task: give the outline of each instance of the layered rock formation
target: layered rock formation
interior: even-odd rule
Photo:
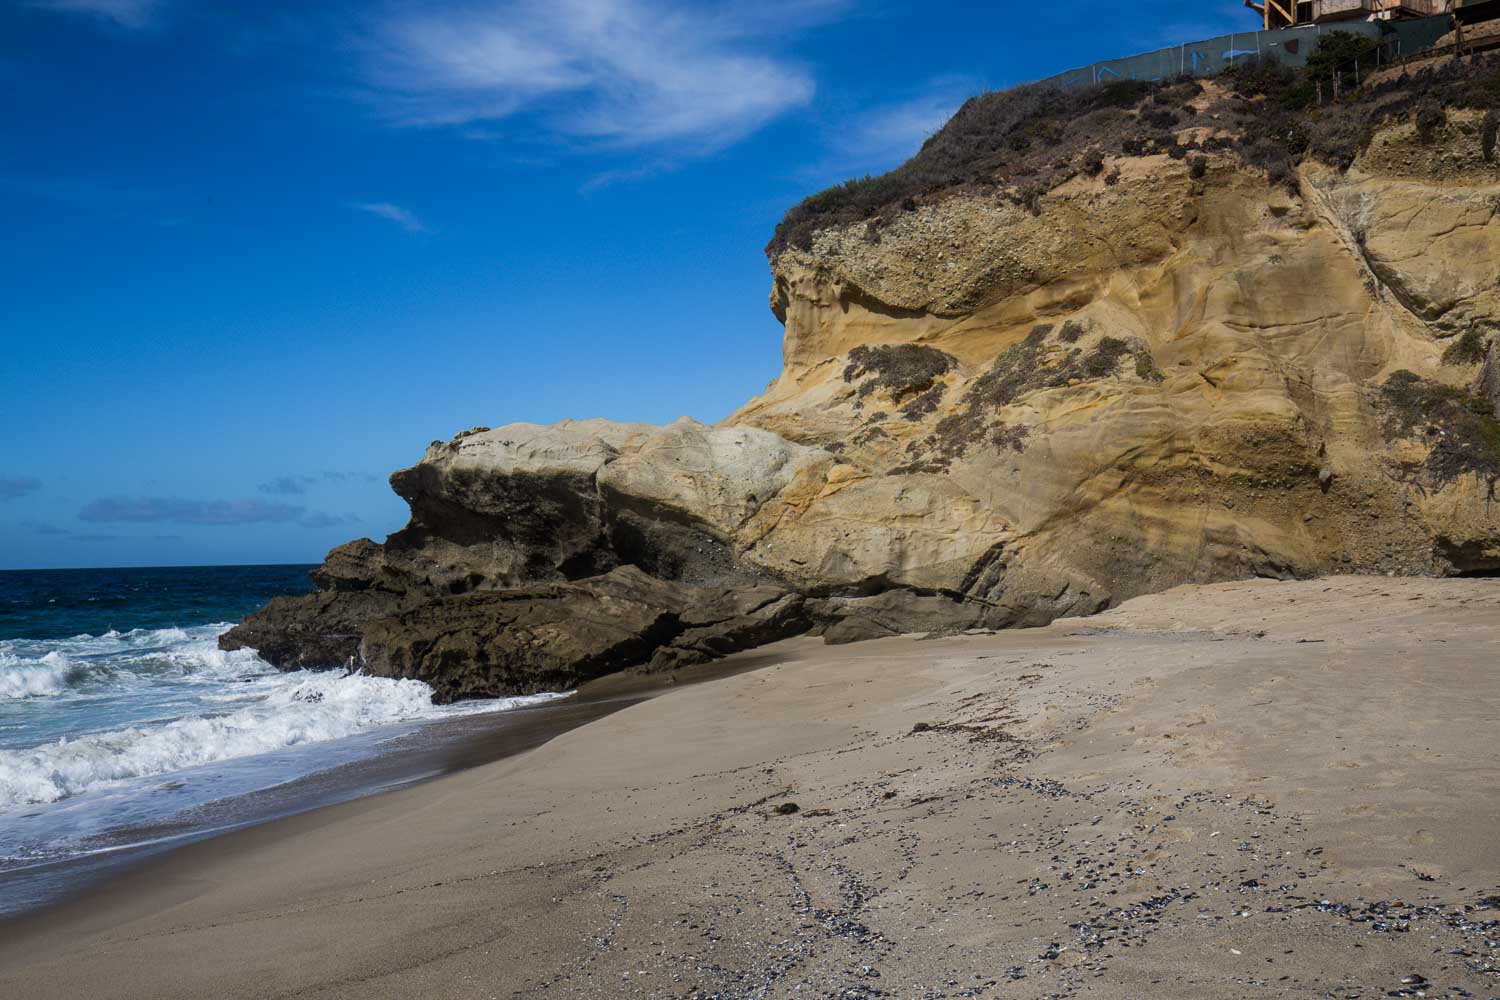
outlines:
[[[931,630],[963,628],[988,619],[992,608],[935,594],[998,544],[1002,529],[986,511],[936,476],[921,485],[855,474],[830,452],[751,427],[710,427],[685,418],[665,428],[591,421],[472,430],[433,445],[419,464],[392,476],[392,485],[412,507],[412,521],[381,545],[364,538],[334,550],[314,575],[321,592],[300,598],[278,598],[222,638],[225,648],[252,647],[283,669],[354,664],[373,674],[426,680],[443,699],[560,689],[639,662],[661,669],[690,665],[815,629],[837,642],[897,633],[918,623]]]
[[[879,220],[836,224],[774,252],[771,306],[786,326],[783,373],[766,391],[714,428],[686,419],[665,427],[587,421],[466,431],[391,478],[413,519],[382,545],[364,539],[336,549],[316,575],[320,594],[275,602],[224,637],[287,667],[356,663],[377,674],[428,679],[445,699],[560,688],[631,663],[679,666],[810,630],[840,641],[890,633],[1036,624],[1189,582],[1334,573],[1453,574],[1499,570],[1500,366],[1494,334],[1500,315],[1500,180],[1485,114],[1454,110],[1438,125],[1388,120],[1347,171],[1304,161],[1290,190],[1233,155],[1134,152],[1021,199],[955,188]]]

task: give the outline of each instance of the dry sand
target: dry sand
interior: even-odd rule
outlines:
[[[764,997],[1488,997],[1500,995],[1500,771],[1500,582],[1343,579],[1288,584],[1263,582],[1182,589],[1044,629],[928,642],[905,638],[832,649],[805,639],[770,648],[767,668],[667,694],[571,732],[532,752],[429,784],[305,815],[184,849],[84,900],[0,931],[0,997]]]

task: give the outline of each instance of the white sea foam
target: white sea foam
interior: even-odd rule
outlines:
[[[52,697],[64,694],[83,672],[79,665],[59,651],[53,651],[33,659],[0,652],[0,701]]]
[[[172,676],[196,682],[217,682],[274,672],[250,650],[228,652],[217,649],[217,638],[226,626],[212,625],[185,630],[178,628],[106,633],[100,636],[81,635],[59,640],[0,640],[0,700],[63,697],[113,681],[127,684],[142,678]]]
[[[203,714],[153,725],[143,724],[51,743],[24,750],[0,751],[0,808],[57,801],[85,791],[209,764],[302,745],[344,738],[374,727],[400,722],[507,709],[541,701],[551,696],[495,700],[440,707],[432,705],[431,688],[420,682],[331,672],[276,675],[259,679],[224,700],[240,702],[242,706],[222,714]]]
[[[73,636],[63,640],[0,640],[0,704],[12,704],[21,726],[0,739],[0,808],[58,801],[84,792],[192,768],[342,738],[393,723],[501,710],[543,699],[506,699],[434,707],[429,687],[419,682],[376,678],[342,672],[282,674],[249,650],[222,651],[216,643],[227,624]]]

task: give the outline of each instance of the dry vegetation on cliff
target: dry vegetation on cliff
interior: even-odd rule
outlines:
[[[937,381],[955,367],[956,359],[943,352],[923,345],[892,345],[858,346],[849,353],[850,362],[843,373],[845,383],[862,382],[857,394],[860,401],[878,389],[887,392],[894,403],[900,403],[913,396],[924,396],[937,387]]]
[[[1382,123],[1409,115],[1426,135],[1440,126],[1449,107],[1490,111],[1484,130],[1485,159],[1493,159],[1500,99],[1500,62],[1490,59],[1455,62],[1402,75],[1361,90],[1354,82],[1369,70],[1354,71],[1374,58],[1366,38],[1335,32],[1327,36],[1305,70],[1294,71],[1274,63],[1242,66],[1207,83],[1185,78],[1161,83],[1123,81],[1066,90],[1032,84],[972,97],[909,161],[886,174],[852,180],[810,196],[787,212],[766,250],[773,257],[788,248],[810,249],[816,231],[866,221],[873,237],[890,219],[954,193],[988,192],[1036,210],[1041,196],[1076,176],[1119,178],[1110,163],[1118,158],[1163,154],[1188,161],[1195,179],[1206,171],[1206,154],[1221,154],[1266,171],[1274,182],[1293,185],[1296,165],[1308,157],[1346,169]],[[1338,100],[1333,98],[1335,76],[1341,80]]]
[[[1049,324],[1037,325],[1026,338],[1000,355],[989,369],[973,381],[956,412],[940,420],[930,436],[915,442],[907,449],[914,461],[895,470],[894,474],[943,473],[973,446],[985,444],[995,448],[1023,452],[1030,432],[1028,428],[1007,426],[995,415],[1027,394],[1039,389],[1063,387],[1076,382],[1106,377],[1117,372],[1126,356],[1135,354],[1137,375],[1155,380],[1161,377],[1147,351],[1118,338],[1104,335],[1088,350],[1076,346],[1057,357],[1049,358],[1043,352],[1055,328]],[[1080,324],[1069,323],[1057,339],[1066,344],[1075,344],[1087,330]]]
[[[1500,421],[1496,420],[1493,404],[1462,389],[1425,379],[1405,369],[1393,374],[1380,389],[1385,411],[1384,432],[1390,439],[1416,437],[1427,439],[1432,447],[1421,467],[1434,481],[1449,484],[1464,475],[1473,474],[1484,480],[1491,497],[1500,474]]]

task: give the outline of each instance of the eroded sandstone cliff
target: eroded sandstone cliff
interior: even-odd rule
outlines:
[[[279,666],[359,664],[374,673],[428,679],[445,698],[562,688],[632,663],[687,664],[808,630],[842,641],[889,633],[1035,624],[1189,582],[1334,573],[1451,574],[1500,570],[1499,403],[1500,188],[1492,114],[1469,99],[1431,119],[1389,99],[1347,165],[1303,155],[1288,177],[1264,169],[1211,123],[1254,120],[1257,97],[1216,84],[1190,88],[1166,125],[1152,93],[1096,111],[1121,135],[1119,152],[1088,148],[1075,168],[1051,161],[1046,188],[957,182],[866,218],[837,217],[772,244],[772,308],[786,326],[783,373],[766,391],[714,428],[686,419],[665,427],[586,421],[467,430],[391,478],[413,513],[410,525],[380,545],[363,539],[330,552],[312,597],[279,600],[226,635],[225,646],[254,646]],[[1154,115],[1156,138],[1143,142],[1127,128]]]

